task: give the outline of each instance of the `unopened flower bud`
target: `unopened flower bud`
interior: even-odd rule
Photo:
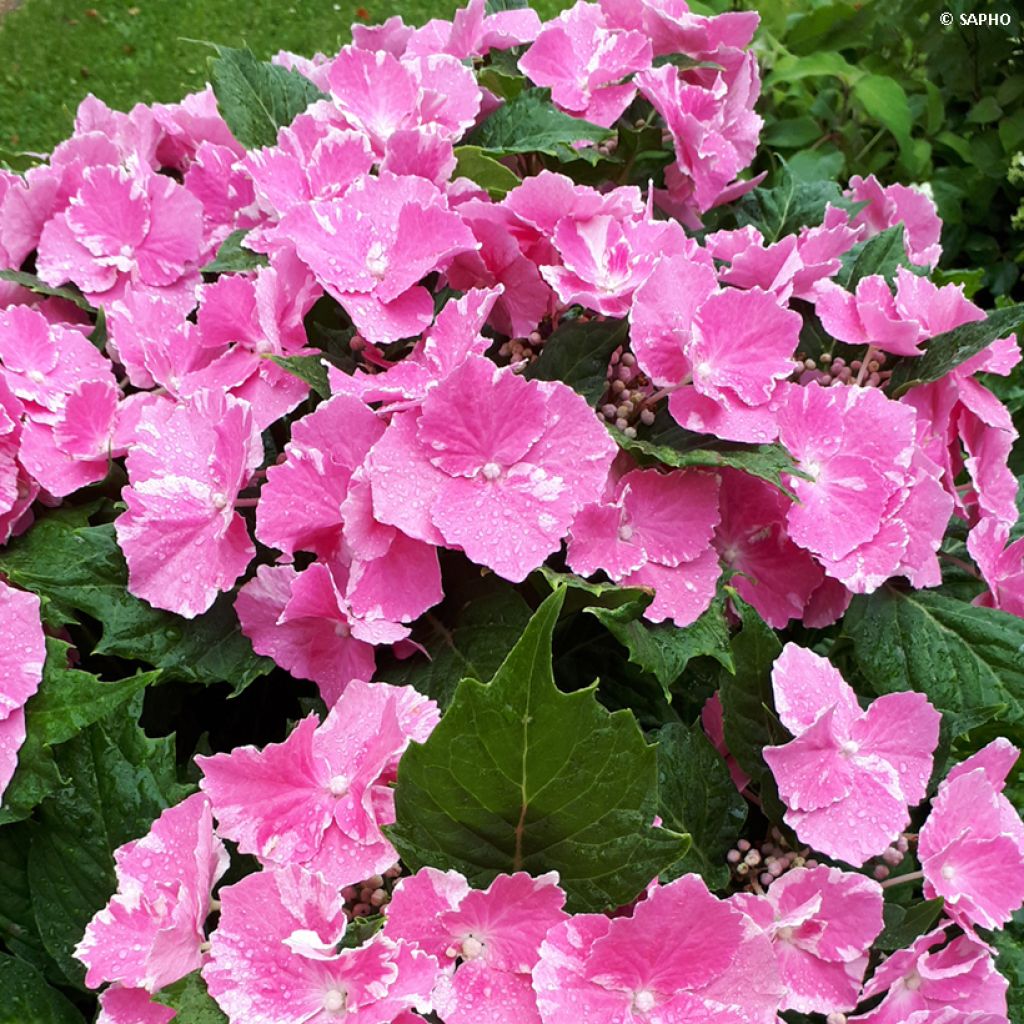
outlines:
[[[655,413],[649,409],[643,409],[640,414],[640,419],[643,424],[649,426],[653,424],[655,420]]]
[[[758,866],[761,862],[761,854],[756,850],[751,849],[744,857],[744,861],[751,866]]]
[[[748,840],[744,839],[740,839],[737,843],[737,849],[744,853],[751,849],[751,844]]]
[[[888,847],[882,855],[883,862],[891,866],[895,866],[901,863],[904,859],[904,855],[897,847]]]
[[[877,865],[873,870],[874,878],[880,881],[885,879],[889,876],[890,872],[888,867],[883,864],[881,865]]]
[[[736,864],[740,862],[742,855],[737,849],[730,849],[725,857],[730,864]]]

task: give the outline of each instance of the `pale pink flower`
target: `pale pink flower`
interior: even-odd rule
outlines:
[[[802,840],[821,852],[856,866],[881,853],[910,824],[909,808],[925,798],[941,716],[921,693],[905,692],[883,695],[862,711],[852,688],[829,662],[808,649],[788,643],[774,664],[772,676],[776,710],[782,723],[796,737],[785,745],[764,747],[764,757],[777,782],[781,798],[788,808],[784,818]]]
[[[427,1013],[431,1008],[430,993],[437,971],[437,961],[423,952],[379,935],[359,947],[338,949],[347,927],[343,904],[336,886],[294,864],[281,869],[259,871],[220,891],[222,906],[218,926],[211,936],[210,959],[202,971],[210,993],[233,1024],[331,1024],[343,1016],[347,1024],[381,1024],[392,1021],[410,1007]]]
[[[39,242],[37,262],[38,275],[51,286],[73,281],[92,301],[108,301],[121,295],[129,281],[137,288],[163,289],[196,281],[202,239],[203,213],[201,202],[169,177],[142,171],[134,173],[119,167],[99,166],[84,170],[81,186],[65,210],[46,223]]]
[[[786,517],[792,501],[768,482],[736,470],[724,469],[720,473],[720,498],[721,520],[716,529],[713,543],[724,565],[736,572],[730,582],[742,599],[752,605],[761,617],[774,628],[782,629],[793,619],[801,619],[814,593],[824,580],[824,571],[809,553],[795,544],[789,536],[786,527]]]
[[[779,971],[786,990],[780,1009],[823,1014],[851,1011],[857,1004],[870,949],[883,927],[881,886],[869,878],[823,865],[815,868],[794,868],[772,882],[765,894],[740,893],[729,898],[771,936]]]
[[[46,654],[45,639],[40,618],[40,600],[35,594],[15,589],[0,580],[0,801],[16,769],[19,749],[25,738],[24,705],[36,692],[41,681]]]
[[[472,561],[487,566],[503,577],[518,583],[558,548],[578,510],[599,496],[617,448],[584,400],[563,383],[527,380],[472,354],[427,396],[419,413],[396,413],[384,435],[371,451],[367,465],[375,518],[427,543],[461,547]]]
[[[636,88],[627,79],[636,72],[650,68],[652,57],[650,41],[643,33],[608,27],[599,5],[580,0],[572,7],[547,23],[519,62],[520,70],[536,85],[550,88],[552,100],[562,109],[587,121],[608,127],[619,118],[636,95]]]
[[[152,1001],[148,992],[143,989],[113,985],[104,990],[99,997],[100,1011],[94,1024],[168,1024],[175,1016],[175,1012],[172,1008]]]
[[[434,956],[439,963],[455,969],[440,974],[434,996],[438,1011],[449,1024],[465,1024],[486,1019],[496,1012],[495,1003],[502,1005],[502,1012],[526,1021],[538,1019],[535,998],[530,983],[530,973],[538,959],[540,944],[548,930],[568,917],[562,910],[565,898],[555,872],[533,878],[524,873],[498,876],[485,891],[471,889],[461,874],[426,868],[398,883],[386,911],[385,936],[411,944]]]
[[[777,1009],[783,993],[769,938],[746,915],[710,894],[699,876],[691,874],[654,889],[634,908],[632,916],[612,918],[597,914],[579,914],[551,929],[541,946],[540,959],[532,973],[542,1024],[629,1024],[639,1019],[651,1024],[674,1024],[679,1021],[713,1019],[734,1024],[775,1024]]]
[[[347,311],[361,334],[375,345],[419,334],[433,319],[433,301],[430,292],[419,283],[429,273],[444,269],[456,254],[476,248],[477,243],[456,212],[449,210],[443,193],[424,178],[384,173],[379,177],[362,176],[346,192],[344,198],[293,207],[281,221],[281,232],[293,243],[300,258]]]
[[[775,297],[758,288],[719,290],[713,269],[704,263],[676,256],[660,259],[647,281],[635,292],[631,316],[631,340],[639,365],[657,386],[670,388],[669,411],[681,426],[698,432],[711,433],[729,440],[767,442],[778,436],[774,406],[778,400],[781,382],[791,375],[801,324],[799,314],[781,307]]]
[[[973,602],[983,606],[997,608],[1024,619],[1024,536],[1009,543],[1009,527],[992,518],[983,518],[968,536],[968,549],[978,566],[989,590]]]
[[[220,592],[230,589],[256,553],[244,519],[234,509],[235,500],[263,458],[262,443],[247,402],[213,392],[201,392],[178,406],[167,403],[148,406],[142,412],[127,465],[130,484],[122,491],[127,510],[114,521],[118,540],[129,566],[129,591],[154,606],[191,618],[207,610]]]
[[[711,541],[719,519],[718,480],[714,475],[691,469],[663,474],[653,469],[635,469],[623,475],[603,501],[583,507],[572,523],[566,559],[575,572],[587,577],[602,569],[615,581],[626,586],[653,587],[656,596],[644,612],[644,617],[656,622],[669,618],[681,627],[694,622],[713,600],[720,569]]]
[[[990,948],[970,935],[961,935],[945,945],[947,921],[938,928],[916,939],[910,947],[893,953],[882,962],[864,987],[862,998],[866,1000],[885,992],[886,996],[876,1008],[850,1019],[860,1024],[906,1024],[911,1021],[927,1021],[932,1024],[944,1019],[924,1016],[922,1012],[958,1010],[978,1016],[985,1014],[1006,1015],[1007,980],[995,969]]]
[[[904,245],[908,258],[914,263],[934,268],[941,257],[942,248],[939,242],[942,224],[932,200],[919,189],[899,184],[882,187],[873,174],[865,178],[855,175],[850,180],[846,195],[854,202],[868,202],[866,206],[855,215],[851,222],[853,227],[863,227],[864,237],[869,238],[902,222],[904,229]]]
[[[351,681],[321,726],[314,715],[304,718],[284,742],[267,746],[261,751],[249,746],[197,760],[204,774],[201,786],[212,800],[220,834],[238,843],[241,853],[252,853],[266,865],[302,865],[340,886],[369,877],[395,864],[397,853],[380,828],[395,821],[393,792],[390,787],[401,755],[410,741],[424,742],[439,719],[437,705],[410,688]]]
[[[74,953],[87,967],[86,984],[93,988],[106,980],[154,992],[198,969],[202,962],[201,944],[205,941],[204,926],[210,907],[212,888],[228,868],[228,854],[220,840],[215,837],[209,799],[197,793],[162,813],[145,836],[121,846],[114,852],[118,889],[105,907],[94,915]]]
[[[926,897],[942,896],[949,915],[966,928],[975,925],[991,929],[1002,928],[1024,901],[1024,880],[1021,869],[1024,864],[1024,822],[1003,792],[1006,780],[1018,757],[1020,750],[1001,737],[951,769],[933,799],[931,812],[920,832],[918,854],[925,877]]]

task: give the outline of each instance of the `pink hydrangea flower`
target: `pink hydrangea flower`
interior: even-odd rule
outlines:
[[[996,608],[1024,618],[1024,537],[1009,543],[1009,527],[992,518],[984,518],[970,533],[968,539],[968,549],[978,566],[989,590],[974,601],[977,605]]]
[[[713,543],[723,563],[737,574],[729,581],[742,599],[752,605],[761,617],[774,628],[782,629],[793,619],[802,619],[813,594],[824,580],[824,571],[809,553],[795,544],[789,536],[786,527],[786,519],[791,503],[789,498],[767,482],[736,470],[724,469],[720,472],[721,485],[720,496],[721,519],[717,527]]]
[[[729,900],[756,921],[771,937],[779,971],[786,990],[780,1009],[823,1014],[852,1011],[857,1004],[871,945],[882,930],[883,890],[873,879],[822,865],[814,868],[794,868],[772,883],[764,896],[741,892]]]
[[[602,568],[613,580],[627,586],[652,587],[655,592],[654,600],[644,611],[644,617],[656,622],[669,618],[681,627],[694,622],[713,600],[720,567],[711,540],[719,519],[718,480],[714,475],[688,469],[663,474],[653,469],[635,469],[622,475],[604,500],[584,507],[573,521],[566,559],[575,572],[588,577]]]
[[[134,445],[126,462],[130,483],[122,493],[128,509],[114,521],[118,541],[129,565],[129,591],[154,606],[191,618],[207,610],[220,592],[230,589],[256,553],[243,518],[234,509],[235,500],[263,458],[263,446],[248,403],[216,392],[202,392],[180,405],[165,403],[148,406],[142,411]]]
[[[752,780],[741,767],[736,759],[730,752],[725,740],[724,725],[724,711],[719,694],[715,692],[703,705],[701,711],[701,725],[708,738],[726,763],[732,780],[738,791],[742,793]]]
[[[748,226],[739,230],[714,232],[705,238],[706,250],[717,260],[723,261],[729,265],[718,272],[720,280],[735,287],[742,288],[756,287],[775,295],[781,303],[792,297],[796,275],[804,268],[798,252],[798,237],[789,235],[767,246],[762,235],[755,227]]]
[[[99,997],[100,1011],[95,1024],[167,1024],[175,1017],[176,1011],[167,1006],[152,1002],[149,993],[142,989],[113,985],[104,990]]]
[[[5,543],[31,514],[30,507],[39,490],[38,484],[26,472],[19,459],[24,407],[5,382],[4,375],[0,372],[0,544]]]
[[[145,172],[134,173],[119,167],[97,166],[84,170],[81,186],[64,211],[47,222],[39,242],[37,262],[38,275],[51,286],[73,281],[93,301],[107,301],[120,295],[129,281],[137,288],[162,289],[194,282],[201,249],[203,218],[202,203],[169,177]]]
[[[793,373],[793,360],[801,325],[800,315],[781,307],[773,296],[759,289],[718,289],[714,271],[707,264],[678,257],[661,258],[646,282],[635,292],[631,317],[631,341],[638,363],[656,386],[672,388],[669,398],[669,412],[685,428],[737,441],[771,442],[778,435],[774,408],[782,381]]]
[[[562,909],[565,898],[554,872],[533,879],[528,874],[499,875],[485,891],[470,889],[464,877],[453,871],[445,873],[427,867],[397,885],[387,909],[386,936],[409,943],[434,956],[441,965],[451,964],[454,970],[440,974],[434,994],[436,1008],[448,1024],[466,1024],[487,1019],[496,1012],[496,1001],[502,1008],[500,1012],[524,1021],[539,1020],[529,974],[538,960],[540,944],[548,930],[567,918]]]
[[[218,248],[232,231],[253,228],[260,219],[252,180],[243,168],[236,152],[232,147],[202,142],[189,166],[183,182],[185,189],[201,203],[203,214],[203,242],[201,254],[203,258],[214,256]]]
[[[105,908],[95,913],[74,953],[87,967],[86,984],[94,988],[105,980],[154,992],[198,969],[202,964],[201,944],[205,941],[204,926],[210,907],[212,888],[228,868],[228,852],[214,834],[210,802],[203,794],[195,794],[163,812],[146,835],[115,850],[118,889]]]
[[[433,318],[433,301],[430,292],[419,283],[428,273],[444,269],[456,254],[476,248],[477,243],[456,212],[449,210],[443,194],[427,180],[412,176],[397,176],[386,172],[378,177],[363,176],[350,187],[342,200],[319,201],[294,207],[282,218],[281,233],[293,243],[298,254],[322,284],[348,312],[360,333],[370,342],[379,344],[420,334]]]
[[[16,770],[19,750],[25,738],[24,704],[36,693],[41,681],[46,654],[45,639],[40,618],[40,599],[34,594],[15,589],[0,580],[0,801]]]
[[[218,926],[211,936],[210,959],[202,971],[210,993],[232,1024],[330,1024],[343,1016],[347,1024],[380,1024],[398,1019],[400,1014],[411,1007],[426,1013],[431,1009],[430,994],[437,971],[437,962],[422,951],[379,935],[359,947],[338,949],[347,927],[343,903],[336,886],[295,864],[281,869],[259,871],[220,891],[222,906]]]
[[[961,935],[945,945],[947,923],[919,938],[909,947],[892,954],[882,962],[864,987],[862,999],[866,1000],[885,992],[886,996],[876,1008],[850,1019],[860,1024],[899,1024],[922,1019],[918,1014],[954,1010],[972,1014],[1006,1015],[1007,981],[995,968],[989,947],[969,935]]]
[[[541,946],[540,958],[532,974],[542,1024],[577,1024],[580,1020],[624,1024],[641,1019],[650,1024],[671,1024],[684,1020],[722,1019],[750,1024],[775,1024],[778,1006],[783,994],[770,940],[743,912],[711,895],[699,876],[690,874],[652,890],[629,917],[610,918],[599,914],[579,914],[551,929]]]
[[[932,803],[932,810],[920,833],[918,853],[925,879],[926,897],[942,896],[949,914],[967,929],[972,925],[993,929],[1002,928],[1024,901],[1024,879],[1020,870],[1024,862],[1024,822],[1003,792],[1006,780],[1018,757],[1020,751],[1005,739],[997,739],[949,771]]]
[[[552,100],[562,109],[585,120],[608,127],[619,118],[636,95],[636,87],[624,80],[634,73],[650,68],[652,57],[650,40],[641,32],[608,28],[599,5],[580,0],[574,6],[546,24],[519,63],[520,69],[534,84],[551,89]]]
[[[850,180],[850,187],[846,194],[853,202],[868,202],[867,206],[858,212],[851,222],[854,227],[862,227],[866,239],[900,223],[904,225],[904,244],[908,258],[915,263],[933,268],[938,264],[942,251],[939,241],[942,225],[933,202],[925,193],[915,188],[898,184],[882,187],[873,174],[865,178],[855,175]]]
[[[537,13],[531,8],[500,10],[487,14],[485,0],[469,0],[466,7],[456,10],[452,20],[432,19],[421,28],[412,31],[402,52],[411,56],[426,56],[439,53],[446,53],[461,60],[486,54],[493,49],[504,50],[532,42],[541,30],[541,21]],[[380,45],[366,48],[377,49],[386,48]]]
[[[339,887],[384,871],[397,861],[397,854],[380,827],[394,822],[394,799],[389,784],[394,780],[399,758],[410,741],[424,742],[440,717],[436,704],[410,688],[351,681],[321,726],[313,714],[302,720],[284,742],[267,746],[261,751],[249,746],[197,760],[205,776],[200,784],[213,802],[220,833],[238,843],[240,851],[253,854],[267,865],[301,864]]]
[[[681,53],[694,57],[710,57],[722,48],[740,49],[749,45],[760,18],[754,11],[729,12],[709,17],[692,13],[686,0],[598,0],[609,24],[619,27],[642,31],[651,38],[655,57]]]
[[[398,413],[369,455],[368,468],[375,518],[425,542],[461,547],[470,559],[517,583],[559,547],[577,511],[600,494],[617,447],[582,398],[562,383],[527,380],[472,354],[427,396],[419,413]]]
[[[772,674],[776,710],[783,724],[796,737],[785,745],[764,747],[764,757],[775,778],[787,809],[785,819],[802,841],[825,854],[856,866],[881,853],[910,824],[909,809],[925,797],[941,716],[921,693],[905,692],[883,695],[862,712],[852,688],[826,659],[789,642],[775,662]]]

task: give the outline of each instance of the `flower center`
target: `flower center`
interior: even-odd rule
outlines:
[[[482,474],[486,480],[495,480],[501,475],[501,467],[497,463],[489,462],[482,467]]]
[[[473,935],[469,935],[462,941],[461,950],[461,954],[464,960],[472,960],[478,958],[482,953],[484,949],[484,944]]]
[[[914,970],[905,979],[905,988],[909,991],[917,991],[921,986],[923,980],[916,970]]]
[[[633,538],[633,529],[631,525],[627,523],[621,524],[618,529],[618,536],[621,541],[627,542]]]
[[[778,930],[777,935],[778,938],[783,941],[788,941],[792,938],[794,931],[793,926],[785,926]]]
[[[366,262],[367,269],[378,281],[383,279],[387,273],[388,265],[388,258],[383,244],[379,242],[375,242],[370,245],[367,253]]]
[[[848,740],[842,744],[841,749],[843,755],[849,757],[856,754],[859,750],[859,745],[856,741]]]
[[[340,1012],[346,1009],[347,995],[343,990],[335,989],[331,989],[325,995],[323,1005],[324,1009],[329,1012]]]
[[[653,1009],[655,1002],[655,996],[650,990],[644,989],[640,989],[635,992],[633,997],[632,1004],[634,1009],[642,1013],[646,1013]]]
[[[350,783],[346,776],[339,774],[331,778],[328,785],[332,795],[336,797],[341,797],[347,793]]]
[[[221,492],[214,492],[211,496],[211,503],[219,510],[223,510],[227,505],[227,496]]]
[[[44,374],[38,370],[30,370],[27,374],[27,376],[33,383],[40,384],[44,382],[45,378]]]
[[[946,865],[942,867],[941,872],[942,877],[947,880],[952,879],[955,873],[954,868],[950,865]]]

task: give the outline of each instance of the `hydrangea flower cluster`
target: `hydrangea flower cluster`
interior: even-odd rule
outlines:
[[[991,944],[1024,904],[1024,824],[1014,803],[1016,746],[972,731],[1004,713],[993,699],[962,710],[955,676],[933,694],[916,666],[881,679],[845,645],[879,602],[942,594],[949,565],[971,576],[968,613],[1011,632],[1024,616],[1024,539],[1019,536],[1013,416],[985,383],[1021,362],[1016,337],[953,283],[932,283],[942,223],[921,191],[857,176],[799,225],[754,222],[764,175],[751,175],[761,128],[754,14],[696,15],[683,0],[581,0],[553,20],[472,0],[449,21],[359,27],[335,56],[280,54],[261,70],[298,103],[258,145],[211,87],[178,103],[114,112],[92,96],[80,105],[73,135],[22,177],[0,170],[0,620],[0,792],[19,795],[17,769],[70,737],[47,725],[66,705],[45,683],[46,631],[83,647],[94,616],[88,591],[127,567],[115,614],[141,609],[217,645],[224,616],[300,714],[251,743],[214,734],[190,767],[199,787],[113,854],[117,891],[95,907],[73,952],[100,998],[100,1024],[167,1024],[186,980],[235,1024],[413,1024],[418,1021],[554,1024],[775,1024],[786,1011],[882,1024],[1006,1021],[1006,987]],[[654,756],[639,728],[672,721],[725,781],[714,808],[751,803],[749,822],[710,853],[712,827],[664,807],[635,848],[687,832],[698,849],[650,869],[622,907],[545,862],[572,839],[647,864],[626,840],[605,838],[623,809],[533,842],[528,814],[555,774],[565,783],[571,726],[504,706],[473,719],[487,753],[467,772],[458,743],[429,764],[429,786],[462,785],[484,810],[436,798],[440,819],[411,843],[401,818],[404,754],[429,749],[495,671],[518,669],[533,702],[542,658],[501,642],[553,583],[580,598],[557,641],[570,649],[578,622],[597,618],[632,657],[607,657],[609,734],[624,723],[655,786]],[[114,539],[99,579],[63,589],[3,558],[62,506]],[[935,914],[883,960],[877,946],[892,884],[919,883]],[[509,714],[522,745],[519,805],[510,817],[488,794],[505,779]],[[487,849],[475,858],[429,855],[450,823]],[[94,653],[119,658],[135,622],[106,622]],[[591,682],[564,670],[554,701],[593,700]],[[984,649],[985,670],[1019,687],[1020,669]],[[662,147],[653,170],[633,163],[652,131]],[[621,732],[608,760],[630,766]],[[521,136],[528,115],[545,129]]]

